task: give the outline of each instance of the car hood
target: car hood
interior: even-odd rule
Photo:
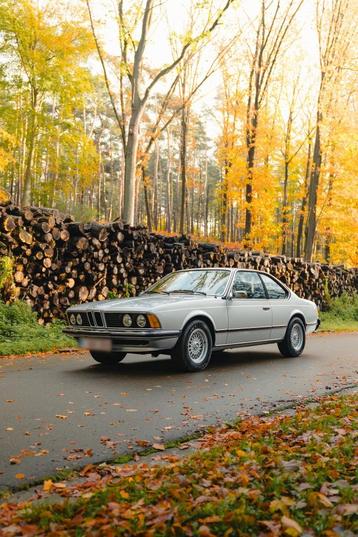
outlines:
[[[155,310],[157,311],[172,306],[177,306],[190,303],[193,307],[196,302],[202,304],[203,299],[214,299],[214,296],[194,295],[170,295],[155,294],[151,295],[145,295],[132,298],[128,298],[114,299],[94,302],[71,306],[68,311],[79,311],[83,310],[87,311],[120,312],[147,312]]]

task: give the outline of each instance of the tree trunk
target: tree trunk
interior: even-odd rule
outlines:
[[[155,147],[155,161],[154,165],[153,184],[154,193],[153,200],[153,217],[154,229],[158,231],[158,186],[159,164],[159,145],[157,141],[156,140]]]
[[[305,217],[305,213],[307,201],[307,194],[308,194],[307,190],[309,175],[311,167],[311,142],[309,138],[308,145],[307,158],[305,175],[304,188],[301,204],[300,214],[297,233],[296,256],[301,258],[302,250],[302,244]]]
[[[186,168],[187,146],[187,112],[184,105],[182,110],[181,117],[181,129],[180,152],[180,166],[181,188],[180,218],[180,223],[179,230],[180,234],[184,234],[185,215],[186,197],[187,199],[186,190]]]
[[[286,157],[285,159],[284,168],[284,182],[283,195],[282,218],[282,247],[281,251],[282,255],[286,255],[287,251],[286,252],[287,246],[288,216],[287,212],[288,194],[288,190],[289,168],[289,163]]]
[[[33,110],[31,120],[29,127],[27,138],[27,154],[25,164],[24,179],[23,183],[22,200],[22,205],[24,206],[31,205],[31,190],[32,168],[33,156],[34,152],[35,142],[35,133],[36,129],[35,110]]]
[[[167,131],[167,163],[166,186],[166,231],[171,233],[171,225],[172,203],[172,186],[171,163],[171,150],[170,141],[171,143],[170,134],[170,128]]]
[[[249,113],[249,119],[246,134],[247,158],[247,181],[245,189],[245,199],[246,203],[245,218],[245,226],[244,233],[246,241],[249,241],[252,229],[252,197],[253,185],[252,187],[256,147],[256,134],[258,123],[258,114],[257,93],[256,94],[254,107]]]
[[[136,163],[138,147],[139,128],[140,114],[138,113],[132,115],[129,127],[127,142],[125,153],[124,193],[124,197],[123,218],[126,223],[130,225],[134,225],[135,217],[136,169]]]
[[[308,206],[307,227],[305,249],[305,261],[311,261],[316,230],[317,222],[316,209],[317,211],[317,195],[319,183],[322,155],[321,149],[320,126],[322,119],[322,115],[319,110],[317,113],[317,121],[313,157],[312,167],[310,175],[310,181],[308,195]]]

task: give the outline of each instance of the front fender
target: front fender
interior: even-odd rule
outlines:
[[[214,319],[212,315],[210,315],[207,311],[201,310],[196,310],[188,312],[184,318],[181,328],[181,330],[183,330],[187,323],[193,319],[199,317],[208,319],[208,320],[212,325],[215,332],[217,328],[217,327]]]

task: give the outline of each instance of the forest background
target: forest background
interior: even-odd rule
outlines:
[[[358,2],[354,0],[155,0],[0,0],[0,185],[9,191],[16,204],[52,207],[74,214],[77,219],[107,221],[117,218],[169,234],[186,232],[198,238],[326,262],[358,266],[358,180],[356,166],[357,140],[357,28]]]

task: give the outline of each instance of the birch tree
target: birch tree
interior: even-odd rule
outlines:
[[[124,206],[123,219],[130,224],[134,224],[135,216],[135,191],[139,137],[139,128],[141,120],[149,99],[155,87],[181,63],[189,49],[200,42],[203,38],[213,33],[223,16],[234,0],[226,0],[221,9],[211,16],[198,34],[188,36],[177,56],[172,62],[158,70],[154,76],[145,81],[145,55],[154,14],[158,7],[153,0],[145,0],[144,6],[138,5],[135,10],[135,19],[129,22],[124,0],[119,0],[117,4],[120,42],[121,66],[120,81],[121,85],[125,75],[129,82],[129,107],[128,118],[125,117],[124,91],[122,87],[119,95],[120,103],[119,107],[112,89],[104,54],[97,36],[90,1],[86,0],[92,31],[103,70],[106,83],[116,117],[121,128],[125,159],[124,186]],[[139,39],[135,39],[134,32],[140,25],[139,34]],[[204,2],[209,14],[212,12],[210,3]]]

